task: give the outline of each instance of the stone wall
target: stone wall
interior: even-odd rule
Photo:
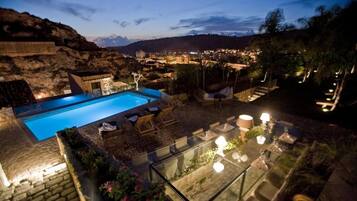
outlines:
[[[42,178],[40,179],[25,179],[21,181],[17,184],[13,184],[9,187],[0,189],[0,201],[18,201],[22,200],[43,201],[78,201],[78,196],[68,171],[65,163],[60,163],[41,172]]]
[[[56,54],[56,50],[55,43],[53,42],[5,42],[1,41],[0,44],[0,55],[3,56],[8,56],[13,57],[24,56],[45,55],[51,55]]]

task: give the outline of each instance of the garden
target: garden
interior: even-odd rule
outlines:
[[[149,200],[156,201],[165,200],[162,186],[152,184],[135,172],[128,166],[122,162],[116,160],[106,153],[96,147],[79,134],[76,128],[70,128],[60,132],[58,136],[64,146],[68,146],[68,148],[64,155],[71,173],[75,173],[77,176],[90,179],[82,183],[80,178],[79,181],[80,185],[84,193],[82,194],[87,194],[85,189],[94,186],[92,190],[98,199],[108,201],[132,201]]]

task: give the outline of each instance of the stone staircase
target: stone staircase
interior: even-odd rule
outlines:
[[[250,102],[254,101],[263,96],[264,96],[270,92],[276,89],[278,87],[271,88],[269,91],[269,88],[264,86],[257,86],[259,87],[255,88],[253,95],[250,97],[249,98],[249,102]]]

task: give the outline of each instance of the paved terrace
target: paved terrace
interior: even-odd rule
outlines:
[[[334,125],[330,125],[316,121],[286,114],[244,103],[234,102],[226,104],[221,108],[213,105],[202,107],[195,102],[189,102],[185,106],[177,108],[174,113],[179,123],[160,130],[157,134],[142,136],[137,135],[128,123],[123,124],[126,130],[118,139],[114,139],[106,145],[107,150],[111,152],[119,158],[128,159],[138,153],[145,151],[151,151],[161,146],[172,144],[175,139],[185,135],[191,135],[191,132],[202,127],[208,129],[208,124],[218,121],[224,122],[227,117],[244,113],[253,115],[257,120],[262,111],[267,111],[271,113],[274,118],[292,122],[307,136],[314,134],[328,135],[336,133],[344,135],[354,132]],[[11,181],[16,181],[21,183],[8,189],[0,190],[0,201],[2,197],[13,198],[21,192],[26,194],[26,199],[32,197],[31,189],[36,188],[38,185],[45,184],[45,189],[52,192],[51,187],[45,183],[51,180],[46,180],[46,173],[42,170],[57,164],[63,163],[63,159],[60,157],[57,143],[55,138],[39,143],[35,143],[16,120],[0,124],[0,162],[6,174]],[[100,146],[104,146],[97,133],[97,123],[81,129],[84,136],[88,137]],[[25,184],[30,186],[25,188],[27,190],[15,190],[19,186]],[[122,115],[116,115],[113,119],[124,121]],[[42,199],[49,200],[49,194],[38,199]],[[34,172],[41,172],[42,176],[33,175]],[[12,192],[10,197],[3,192]],[[64,195],[64,200],[68,199],[68,195]],[[63,175],[63,180],[68,177]],[[126,140],[126,143],[121,143]],[[54,193],[55,197],[58,194]],[[60,197],[54,198],[59,199]]]

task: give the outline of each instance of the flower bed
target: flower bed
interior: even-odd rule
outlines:
[[[82,137],[78,132],[76,128],[70,128],[58,133],[58,139],[61,152],[65,158],[74,181],[81,200],[123,200],[127,201],[146,200],[165,200],[163,190],[161,186],[151,184],[147,181],[141,179],[138,174],[134,172],[125,164],[116,160],[107,153],[97,147],[89,141]]]

